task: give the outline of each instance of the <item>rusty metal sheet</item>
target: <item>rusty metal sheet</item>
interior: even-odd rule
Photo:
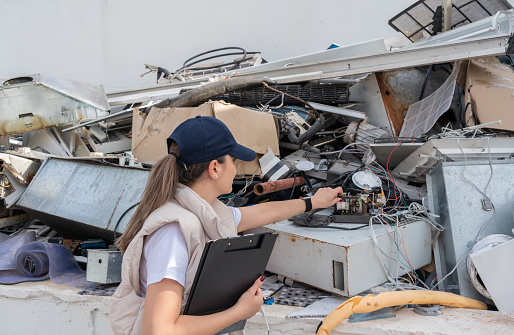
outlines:
[[[3,218],[0,218],[0,228],[3,228],[18,224],[28,220],[32,218],[29,214],[18,214],[20,215],[16,215]]]
[[[37,171],[40,165],[40,163],[36,161],[11,154],[5,153],[0,153],[0,166],[4,169],[4,173],[6,172],[12,175],[20,184],[24,185],[28,185],[33,178]]]
[[[0,82],[0,136],[24,132],[76,122],[84,118],[94,118],[108,115],[109,106],[102,86],[88,84],[75,81],[62,79],[44,75],[37,74],[24,77],[16,78]]]
[[[6,170],[12,175],[15,177],[18,182],[24,185],[28,185],[28,183],[23,177],[20,173],[18,173],[14,167],[9,163],[5,161],[0,160],[0,166]]]
[[[405,114],[411,104],[418,102],[427,71],[427,67],[414,68],[375,73],[377,81],[388,117],[392,126],[393,136],[398,136],[402,128]],[[429,76],[423,96],[425,97],[429,95],[442,85],[448,76],[446,72],[437,68],[433,68]]]

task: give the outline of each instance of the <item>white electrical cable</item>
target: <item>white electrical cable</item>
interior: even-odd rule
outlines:
[[[492,161],[490,143],[490,138],[488,138],[488,144],[489,164],[491,173],[488,181],[483,192],[472,182],[465,177],[465,173],[467,166],[467,159],[465,154],[459,142],[460,140],[459,138],[457,141],[458,146],[462,153],[465,161],[465,165],[461,175],[461,179],[472,186],[490,202],[493,211],[493,215],[482,225],[473,242],[476,243],[484,227],[494,218],[496,213],[495,211],[495,207],[489,196],[488,197],[486,193],[489,185],[493,177],[494,171],[493,172]]]
[[[334,154],[338,153],[339,155],[338,159],[340,156],[344,151],[345,150],[349,147],[355,145],[365,145],[370,146],[370,143],[359,142],[355,142],[350,144],[349,144],[342,149],[340,150],[328,152],[322,152],[318,154],[321,155],[327,155]]]
[[[396,281],[393,279],[393,275],[390,272],[382,262],[380,258],[379,251],[386,257],[396,262],[396,259],[390,257],[384,252],[382,250],[378,245],[378,241],[375,232],[373,228],[373,219],[377,217],[379,215],[370,217],[369,222],[370,232],[372,243],[373,241],[374,249],[375,253],[383,270],[390,282],[394,283]]]
[[[458,146],[463,155],[465,163],[465,166],[461,176],[462,179],[466,182],[472,186],[480,193],[485,197],[489,199],[490,198],[486,195],[487,189],[493,176],[493,171],[491,153],[490,142],[490,138],[487,138],[489,159],[490,167],[491,172],[490,177],[484,189],[484,191],[482,191],[473,183],[464,176],[467,166],[467,160],[466,155],[459,143],[460,141],[460,137],[457,141]]]
[[[237,194],[236,192],[236,196],[239,195],[246,193],[246,191],[248,187],[253,181],[254,178],[256,174],[260,169],[260,167],[258,167],[255,171],[251,177],[247,178],[246,179],[245,185]]]
[[[463,260],[471,253],[472,249],[470,249],[457,263],[453,269],[433,286],[433,288],[437,287],[437,286],[455,271]],[[474,240],[473,243],[476,243],[479,236],[484,227],[494,218],[495,214],[495,208],[493,204],[493,214],[481,227],[478,234],[477,235]]]
[[[270,330],[267,318],[265,313],[264,306],[265,305],[261,305],[261,313],[263,314],[265,321],[267,329],[268,335],[270,334]]]
[[[434,289],[440,284],[449,276],[457,269],[460,264],[471,252],[471,250],[470,250],[460,259],[459,260],[453,269],[440,280],[432,287]]]
[[[393,258],[388,255],[379,247],[377,238],[373,226],[373,221],[378,219],[382,226],[387,230],[387,226],[385,226],[383,221],[380,218],[380,216],[389,216],[386,214],[378,214],[371,217],[369,221],[371,238],[373,242],[374,248],[375,253],[383,270],[391,284],[398,288],[404,287],[404,284],[399,281],[403,277],[400,277],[398,273],[401,267],[405,270],[406,274],[410,279],[410,285],[412,285],[416,280],[410,275],[409,271],[414,269],[406,269],[400,266],[397,259]],[[387,258],[395,263],[396,267],[396,276],[394,276],[388,268],[381,260],[379,252]],[[391,235],[392,231],[391,232],[387,232],[387,234],[392,241],[396,243]],[[399,235],[398,239],[401,239],[401,235],[399,231],[396,233]],[[426,287],[428,288],[422,281],[418,280],[417,281],[422,283]],[[404,250],[403,254],[407,254],[407,250]],[[401,252],[397,245],[398,252]]]
[[[407,211],[410,213],[403,213],[404,217],[410,219],[415,219],[422,220],[428,223],[435,229],[441,232],[445,229],[438,223],[430,219],[431,216],[436,217],[440,217],[432,213],[429,213],[427,208],[419,203],[413,202],[408,206]]]
[[[418,278],[414,278],[408,271],[414,271],[408,259],[409,268],[407,269],[400,265],[397,259],[390,257],[379,247],[377,238],[373,226],[373,220],[378,220],[387,232],[387,227],[380,217],[382,216],[394,221],[398,226],[398,220],[393,215],[382,213],[371,217],[369,222],[370,224],[370,234],[374,247],[375,253],[384,272],[389,280],[390,284],[400,289],[408,289],[411,287],[415,287],[418,289],[431,289],[423,281]],[[430,224],[438,231],[442,231],[443,227],[429,219],[428,216],[436,216],[436,215],[429,213],[427,208],[414,202],[415,205],[410,206],[410,211],[408,207],[406,210],[411,212],[410,217],[414,219],[423,220]],[[384,263],[380,260],[380,252],[387,258],[395,262],[397,272],[395,277]],[[410,280],[409,287],[404,283],[400,282],[400,280],[406,280],[406,279],[398,275],[400,268],[404,269]],[[402,252],[399,245],[397,245],[398,252],[407,257],[408,252],[405,248]],[[392,231],[387,233],[390,238],[396,246],[396,242],[391,235]],[[394,233],[398,234],[398,240],[402,239],[400,230],[399,230]],[[414,284],[415,282],[420,283],[425,287],[421,287]],[[419,215],[419,213],[424,213],[425,216]],[[395,215],[400,215],[404,213],[399,213]]]
[[[379,221],[386,230],[388,235],[396,246],[397,246],[398,252],[407,255],[409,251],[405,250],[401,251],[399,245],[393,238],[391,232],[389,232],[382,219],[379,218],[382,216],[387,218],[385,219],[393,220],[398,227],[399,218],[396,217],[402,216],[408,219],[421,220],[427,222],[437,231],[443,231],[444,229],[441,225],[435,222],[431,217],[438,217],[437,215],[430,213],[426,207],[414,202],[407,207],[401,207],[397,206],[396,208],[402,210],[396,213],[381,213],[371,217],[369,221],[371,238],[374,246],[374,250],[379,262],[390,282],[390,284],[397,288],[408,288],[415,287],[418,289],[429,289],[429,287],[422,281],[417,278],[413,278],[409,272],[415,270],[411,268],[406,269],[399,265],[399,261],[388,256],[379,246],[373,226],[373,220],[379,219]],[[394,276],[380,259],[380,252],[389,259],[394,261],[396,265],[396,276]],[[410,280],[409,287],[404,283],[400,282],[400,280],[406,280],[406,279],[398,275],[400,268],[403,268]],[[385,173],[386,173],[385,169],[379,164],[375,162],[378,167]],[[401,233],[399,229],[396,233],[399,235],[397,240],[401,240]],[[415,282],[421,283],[424,287],[420,287],[413,284]],[[369,171],[374,172],[366,165]],[[408,259],[409,267],[412,267]]]
[[[441,128],[442,133],[430,136],[427,140],[446,138],[469,138],[468,134],[472,134],[471,138],[474,138],[477,134],[481,134],[485,133],[480,128],[486,128],[495,125],[503,124],[501,121],[494,121],[492,122],[486,123],[468,127],[461,129],[453,130],[451,127],[451,123],[448,123],[446,127]]]

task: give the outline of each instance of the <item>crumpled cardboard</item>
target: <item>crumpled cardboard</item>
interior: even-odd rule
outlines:
[[[257,158],[251,162],[235,161],[238,168],[238,175],[252,175],[257,171],[256,175],[260,175],[258,159],[270,148],[275,155],[279,155],[278,134],[277,125],[272,114],[256,111],[219,101],[210,101],[197,107],[183,108],[152,108],[146,117],[135,109],[133,115],[132,142],[132,152],[137,161],[153,164],[166,155],[167,151],[166,139],[181,122],[198,115],[216,117],[227,125],[238,143],[257,152]]]
[[[471,101],[475,109],[479,124],[501,120],[502,124],[489,127],[496,129],[514,131],[514,72],[510,66],[502,63],[495,57],[488,57],[486,58],[474,59],[469,61],[466,80],[465,100],[466,104]],[[473,115],[471,105],[466,110],[466,125],[473,125],[478,124]]]

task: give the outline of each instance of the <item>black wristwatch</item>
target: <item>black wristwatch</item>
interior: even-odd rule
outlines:
[[[312,204],[311,197],[301,197],[300,199],[304,200],[305,204],[306,204],[306,208],[304,212],[306,212],[306,213],[311,211],[312,209]]]

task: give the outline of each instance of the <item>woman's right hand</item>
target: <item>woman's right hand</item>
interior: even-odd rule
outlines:
[[[246,292],[241,295],[234,307],[239,313],[242,313],[242,319],[249,319],[259,311],[263,303],[263,297],[262,292],[260,288],[265,280],[265,276],[260,276],[254,283]]]

